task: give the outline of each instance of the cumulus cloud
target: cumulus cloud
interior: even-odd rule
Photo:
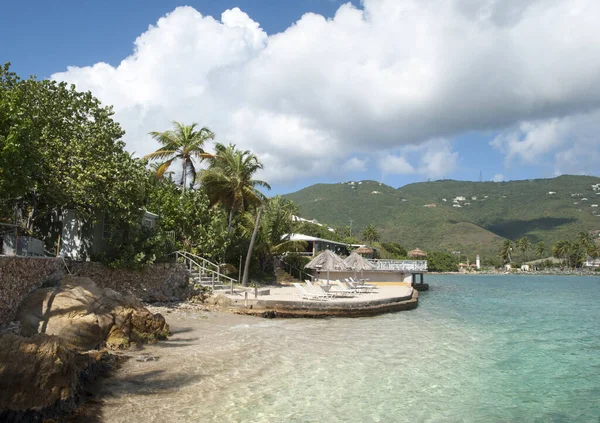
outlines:
[[[412,165],[408,162],[404,156],[399,156],[392,154],[387,154],[379,159],[379,167],[384,174],[394,175],[411,174],[416,172]]]
[[[232,142],[256,152],[266,164],[263,178],[276,183],[308,175],[336,174],[347,157],[386,154],[405,146],[426,143],[439,138],[449,139],[467,131],[489,130],[500,131],[525,121],[518,129],[502,135],[493,143],[511,159],[553,152],[565,140],[563,121],[582,113],[592,113],[600,108],[600,34],[597,30],[600,2],[591,0],[364,0],[362,9],[344,3],[331,20],[310,12],[281,33],[268,35],[252,18],[238,8],[225,11],[219,21],[190,7],[180,7],[163,17],[135,40],[133,52],[116,67],[102,62],[86,67],[70,67],[52,78],[76,84],[80,90],[90,90],[105,103],[114,105],[117,119],[127,132],[125,139],[129,149],[143,156],[157,147],[146,133],[169,128],[170,121],[197,122],[214,130],[220,142]],[[438,142],[438,149],[423,149],[415,171],[434,178],[448,175],[457,165],[457,153]],[[569,167],[573,157],[580,158],[580,149],[556,157],[556,166]],[[407,162],[398,168],[415,168]]]
[[[597,174],[600,155],[600,111],[546,120],[520,123],[516,129],[497,136],[490,144],[505,154],[505,162],[507,166],[517,163],[537,164],[546,163],[553,166],[555,175],[570,173],[574,174],[585,173]]]
[[[367,171],[367,165],[368,159],[360,159],[357,157],[352,157],[345,162],[342,168],[348,172],[363,172]]]
[[[503,182],[504,180],[504,175],[502,174],[495,174],[493,177],[493,182]]]
[[[453,172],[457,167],[458,153],[452,151],[451,143],[447,140],[434,140],[424,144],[424,153],[420,161],[419,172],[420,173],[432,179],[439,179],[447,176]]]

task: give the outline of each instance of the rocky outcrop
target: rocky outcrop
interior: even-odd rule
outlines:
[[[110,348],[126,348],[133,342],[150,342],[166,338],[170,329],[161,314],[152,315],[137,299],[130,296],[124,296],[110,289],[99,288],[91,279],[69,275],[62,278],[56,287],[38,289],[26,297],[19,308],[17,318],[21,325],[21,333],[26,336],[41,333],[58,336],[66,342],[69,347],[79,351],[85,351],[106,346]]]
[[[10,327],[21,335],[7,332],[0,335],[0,421],[34,422],[57,418],[75,407],[84,382],[93,379],[98,371],[113,367],[117,358],[106,351],[94,350],[101,347],[116,348],[128,347],[132,342],[143,343],[166,338],[170,329],[161,314],[152,314],[137,300],[130,296],[124,296],[110,289],[98,287],[91,279],[69,275],[64,277],[55,286],[35,290],[22,301],[17,313],[17,322]]]
[[[58,337],[41,334],[26,338],[10,333],[0,335],[0,422],[33,422],[54,418],[73,409],[77,402],[82,382],[91,378],[99,371],[112,367],[116,359],[105,352],[78,353],[69,348],[66,342]]]

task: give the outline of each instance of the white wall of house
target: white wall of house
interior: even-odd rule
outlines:
[[[76,210],[67,210],[63,217],[63,228],[61,233],[60,250],[60,256],[76,260],[80,260],[82,257],[83,243],[81,231],[82,227],[82,223]]]

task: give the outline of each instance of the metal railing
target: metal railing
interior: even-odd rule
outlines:
[[[372,259],[367,261],[374,267],[375,270],[390,271],[427,271],[427,260],[390,260],[386,259],[382,260]]]
[[[314,281],[314,276],[307,272],[290,265],[281,258],[277,258],[277,260],[282,269],[286,272],[291,276],[300,280],[303,280],[307,278]]]
[[[225,275],[221,273],[220,266],[204,258],[188,252],[181,251],[174,252],[176,262],[183,262],[191,273],[197,272],[200,278],[206,275],[210,276],[213,290],[215,286],[215,283],[220,285],[222,280],[230,283],[232,290],[233,288],[233,284],[238,282],[237,280]]]

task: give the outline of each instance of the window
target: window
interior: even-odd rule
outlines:
[[[103,239],[110,239],[113,237],[114,229],[114,223],[110,218],[105,215],[104,214],[103,223]]]
[[[143,226],[150,229],[154,228],[154,220],[149,218],[144,218],[143,222]]]

